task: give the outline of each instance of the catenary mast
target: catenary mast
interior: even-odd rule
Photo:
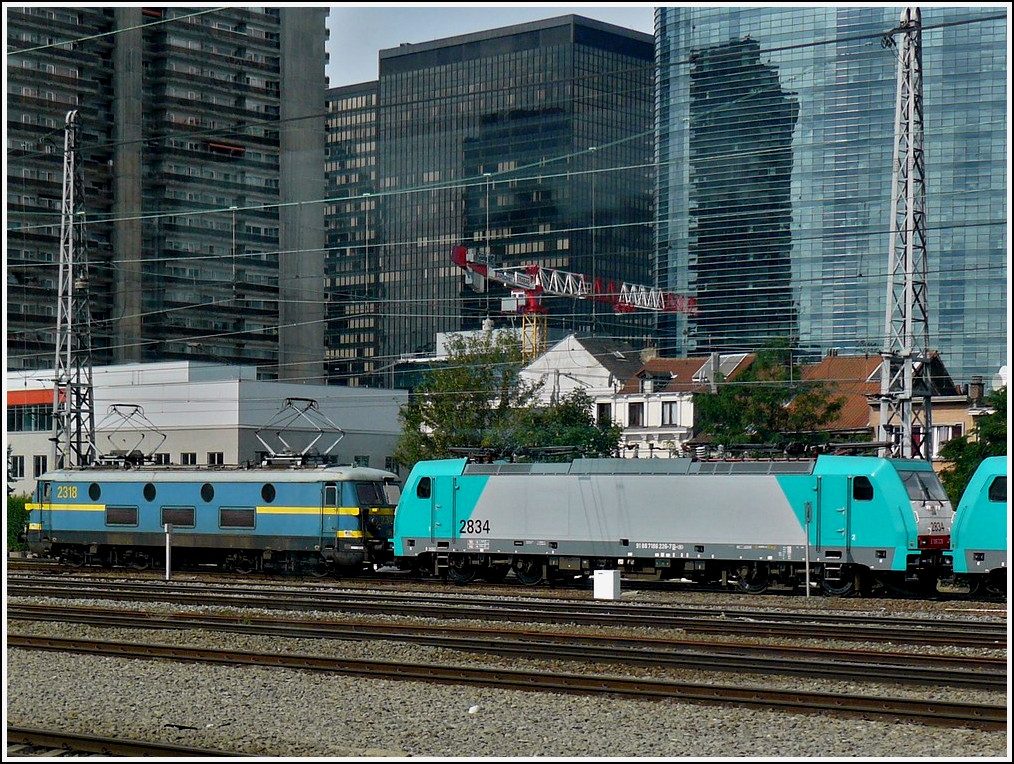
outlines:
[[[885,332],[882,353],[879,440],[892,445],[881,450],[881,455],[896,455],[908,458],[932,458],[931,395],[927,276],[924,133],[923,128],[921,12],[918,8],[908,8],[903,12],[900,25],[885,38],[885,45],[893,46],[893,34],[901,35],[898,45],[898,74],[892,180],[892,197]],[[922,407],[916,407],[913,402],[917,393],[923,396]],[[922,436],[918,443],[915,438],[917,426]]]
[[[96,457],[88,267],[83,209],[78,208],[83,198],[83,175],[79,160],[79,114],[75,109],[66,115],[60,245],[53,415],[53,468],[87,467]]]

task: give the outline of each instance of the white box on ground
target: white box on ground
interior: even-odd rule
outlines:
[[[600,570],[594,572],[594,598],[615,600],[620,598],[620,572],[615,570]]]

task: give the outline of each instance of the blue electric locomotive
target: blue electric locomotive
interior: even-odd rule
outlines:
[[[403,564],[463,582],[477,577],[498,582],[510,572],[527,585],[565,576],[586,576],[596,570],[612,569],[711,584],[726,582],[748,592],[762,592],[775,583],[797,587],[807,580],[833,595],[854,594],[863,584],[877,582],[907,592],[935,591],[944,551],[948,550],[953,510],[929,462],[854,456],[820,456],[815,459],[792,461],[739,461],[580,459],[570,463],[514,464],[471,464],[462,458],[417,463],[405,483],[395,519],[394,555]]]
[[[321,467],[226,469],[161,468],[129,470],[98,467],[48,472],[39,478],[25,534],[30,550],[38,556],[58,558],[70,566],[97,564],[143,569],[164,563],[167,529],[172,566],[215,565],[236,571],[279,570],[321,575],[334,571],[360,571],[364,566],[388,564],[391,560],[391,535],[400,479],[395,474],[369,467]]]
[[[952,528],[952,562],[955,581],[968,584],[971,594],[1005,594],[1007,590],[1007,537],[1009,529],[1007,490],[1007,455],[985,458],[975,471],[959,501]]]

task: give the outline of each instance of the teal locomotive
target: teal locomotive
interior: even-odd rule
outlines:
[[[952,549],[950,553],[955,581],[967,584],[972,594],[1005,594],[1007,590],[1007,538],[1010,526],[1007,493],[1007,455],[985,458],[977,468],[958,503],[952,529]]]
[[[662,578],[734,586],[746,592],[763,592],[772,584],[819,587],[827,594],[845,596],[876,585],[909,593],[935,592],[949,546],[953,510],[930,462],[857,456],[822,455],[812,459],[777,461],[711,461],[691,459],[579,459],[569,463],[468,463],[465,458],[417,462],[406,481],[396,514],[393,541],[395,558],[426,573],[446,574],[451,581],[501,580],[509,573],[527,584],[609,570],[649,574]]]
[[[54,557],[71,566],[95,564],[143,569],[164,564],[167,546],[173,567],[212,565],[240,572],[275,570],[320,575],[389,564],[393,526],[399,483],[395,473],[363,467],[280,467],[240,469],[201,469],[173,468],[131,469],[92,467],[48,472],[40,477],[29,510],[29,520],[24,535],[30,550],[40,557]]]

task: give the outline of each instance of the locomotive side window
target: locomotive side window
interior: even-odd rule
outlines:
[[[194,527],[195,523],[195,509],[192,507],[170,507],[164,506],[161,510],[161,525],[169,524],[175,527]]]
[[[871,482],[867,476],[856,476],[853,481],[853,500],[860,501],[871,501],[874,496],[874,490]]]
[[[989,487],[988,492],[988,499],[990,502],[1007,503],[1007,477],[1001,475],[994,478]]]
[[[272,484],[268,483],[262,487],[261,496],[266,503],[270,503],[273,502],[276,496],[276,489]]]
[[[329,507],[336,507],[338,504],[338,489],[336,485],[332,484],[326,484],[324,492],[324,506]]]
[[[105,516],[105,521],[106,525],[124,526],[137,526],[138,522],[138,511],[137,507],[112,506],[107,506]]]
[[[151,483],[147,483],[143,489],[143,494],[144,498],[148,501],[153,501],[156,496],[156,490],[155,486]]]
[[[252,508],[221,507],[220,510],[219,524],[221,528],[235,528],[251,529],[255,528],[256,511]]]
[[[96,483],[91,483],[89,487],[88,492],[89,498],[93,501],[98,501],[101,495],[101,487]]]
[[[427,477],[423,477],[418,481],[416,493],[418,498],[423,499],[427,499],[431,497],[432,489],[431,482],[431,478]]]
[[[202,500],[206,502],[212,502],[215,493],[214,488],[210,483],[206,483],[202,485],[200,493]]]

